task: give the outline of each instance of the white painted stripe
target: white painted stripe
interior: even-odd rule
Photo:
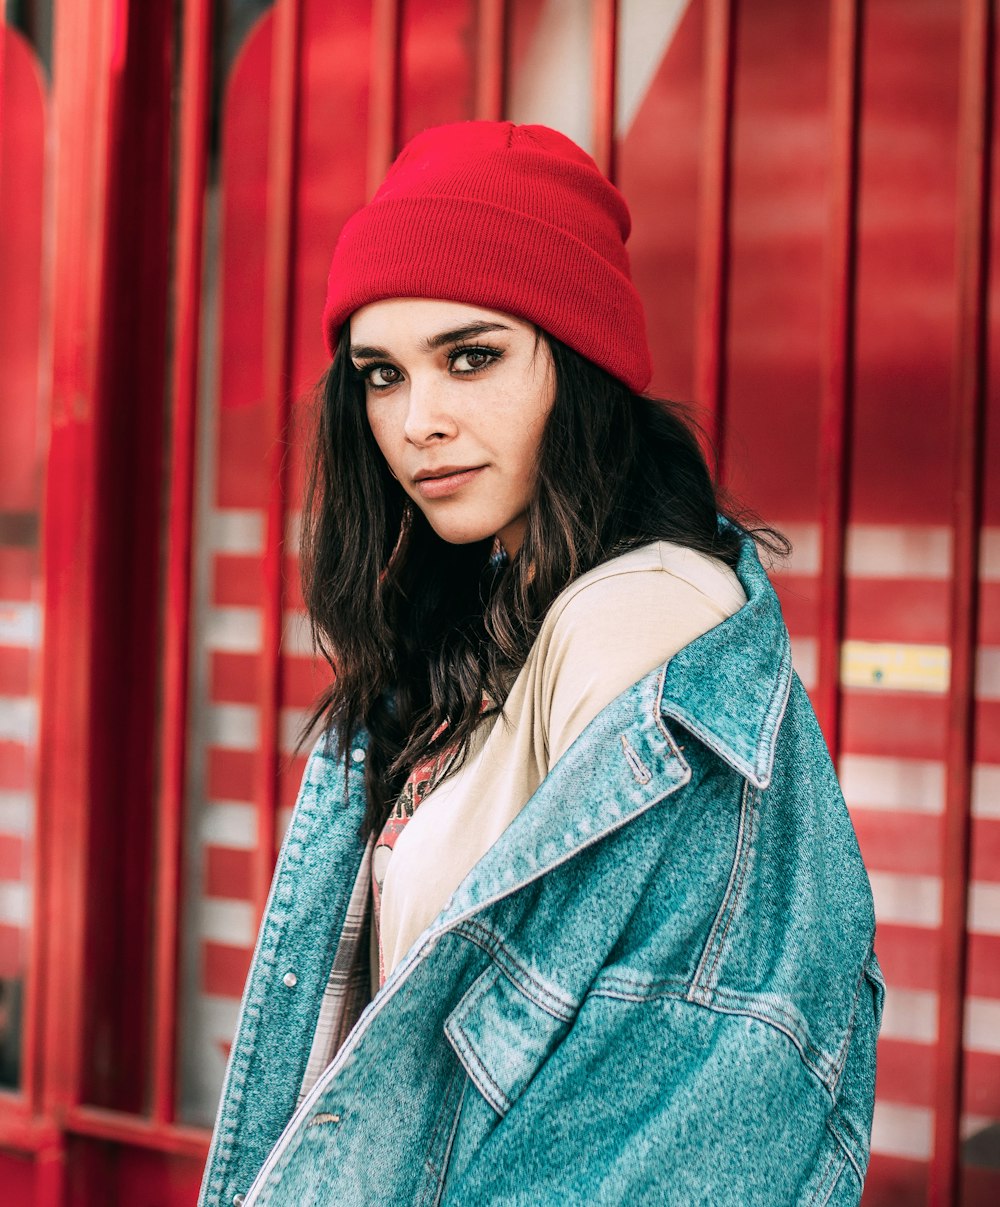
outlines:
[[[12,927],[23,928],[28,925],[30,918],[30,907],[31,899],[30,888],[26,883],[10,881],[0,881],[0,923]]]
[[[33,602],[7,601],[0,600],[0,646],[35,649],[40,645],[42,612],[39,604]]]
[[[246,607],[207,608],[205,615],[204,642],[208,650],[239,653],[259,653],[262,643],[261,609]]]
[[[240,1005],[239,999],[203,994],[191,994],[184,997],[181,1030],[183,1041],[178,1107],[180,1117],[187,1122],[211,1127],[217,1106],[226,1066],[224,1045],[230,1045],[236,1032]]]
[[[206,744],[226,749],[243,750],[256,750],[259,744],[259,713],[257,707],[250,705],[221,704],[209,706],[206,710],[207,730],[205,737]]]
[[[281,646],[282,653],[294,656],[310,656],[314,654],[309,619],[307,613],[303,611],[288,610],[284,613]]]
[[[256,809],[254,805],[240,802],[214,801],[206,803],[199,819],[199,835],[201,843],[243,850],[254,850],[257,844]]]
[[[946,580],[950,578],[951,536],[948,526],[890,525],[872,525],[852,524],[846,530],[846,570],[848,574],[866,578],[904,578]],[[790,561],[775,569],[778,574],[786,567],[788,572],[803,575],[819,575],[821,563],[822,530],[820,524],[782,523],[780,519],[771,518],[773,525],[788,536],[795,547]],[[991,526],[982,528],[980,550],[980,579],[985,582],[1000,582],[1000,527]]]
[[[1000,884],[978,881],[973,881],[970,885],[969,894],[968,929],[980,934],[1000,935]]]
[[[813,577],[819,574],[821,566],[821,530],[819,525],[806,523],[775,523],[774,527],[784,534],[792,544],[792,553],[788,559],[778,562],[774,568],[775,575],[788,574],[807,577]]]
[[[518,124],[543,123],[563,133],[593,154],[592,89],[590,61],[592,55],[590,5],[573,0],[546,0],[535,8],[536,14],[534,32],[509,83],[506,117]]]
[[[1000,527],[984,527],[981,532],[980,555],[980,577],[983,582],[995,582],[1000,581]]]
[[[951,554],[951,530],[946,526],[849,525],[846,534],[845,565],[848,576],[861,578],[894,579],[898,578],[944,580],[950,578]]]
[[[807,690],[813,690],[818,684],[818,642],[816,638],[808,637],[791,637],[791,648],[794,668]]]
[[[976,694],[979,699],[993,701],[1000,700],[1000,647],[980,647],[977,657],[976,678]]]
[[[208,542],[212,552],[233,555],[251,555],[260,554],[264,547],[265,516],[263,510],[247,509],[216,509],[210,513],[208,528]]]
[[[33,833],[34,811],[34,803],[32,794],[9,791],[0,791],[0,833],[27,837]]]
[[[290,807],[282,807],[277,810],[276,817],[276,845],[280,846],[291,820],[293,809]]]
[[[972,786],[972,812],[974,817],[988,819],[1000,819],[1000,766],[996,765],[979,764],[973,767]]]
[[[968,1139],[980,1132],[996,1126],[996,1120],[989,1116],[970,1114],[962,1114],[960,1118],[960,1135],[963,1141]]]
[[[880,922],[917,926],[938,927],[941,923],[941,880],[937,877],[913,875],[876,871],[870,871],[869,876],[874,897],[876,918]]]
[[[205,645],[209,650],[242,653],[259,653],[262,645],[262,614],[260,608],[244,607],[210,608],[206,614]],[[307,612],[289,609],[283,614],[282,652],[289,655],[310,656],[314,654]]]
[[[255,936],[255,912],[252,905],[247,902],[205,897],[199,904],[200,925],[199,931],[201,939],[235,946],[252,947]]]
[[[279,739],[279,747],[282,754],[292,754],[295,750],[300,732],[309,715],[308,710],[302,709],[285,708],[281,710],[279,721],[280,734]]]
[[[849,807],[884,810],[902,810],[935,815],[943,812],[945,799],[945,765],[940,761],[846,754],[841,756],[838,769],[839,779]]]
[[[647,94],[690,0],[620,0],[618,27],[619,68],[616,74],[616,133],[620,138],[626,135]]]
[[[197,995],[196,1009],[207,1032],[213,1040],[218,1039],[229,1043],[234,1039],[240,1004],[238,999],[202,993]]]
[[[37,742],[37,718],[38,712],[37,703],[33,698],[0,696],[0,740],[9,741],[31,746]]]
[[[876,1099],[872,1127],[871,1147],[872,1153],[927,1161],[931,1156],[933,1143],[933,1110]]]
[[[975,996],[965,999],[964,1045],[967,1050],[996,1054],[1000,1054],[1000,1001]]]
[[[937,1024],[938,996],[935,992],[900,989],[889,986],[886,991],[884,1011],[880,1035],[884,1038],[932,1044],[937,1041]]]

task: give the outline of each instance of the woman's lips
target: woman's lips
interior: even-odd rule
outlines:
[[[430,477],[417,480],[415,484],[417,489],[426,499],[439,499],[455,493],[474,479],[485,467],[481,466],[450,473],[436,477]]]

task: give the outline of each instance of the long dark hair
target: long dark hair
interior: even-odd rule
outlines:
[[[736,565],[743,523],[722,506],[687,407],[641,396],[554,338],[540,333],[551,349],[556,383],[554,401],[539,449],[537,484],[521,546],[511,560],[496,552],[492,539],[458,546],[441,540],[392,476],[368,428],[363,387],[349,357],[349,328],[345,326],[322,390],[315,449],[306,489],[301,548],[304,595],[315,643],[334,669],[335,680],[319,699],[306,727],[307,734],[322,720],[335,736],[341,758],[359,726],[369,730],[364,834],[380,831],[411,769],[423,760],[452,749],[451,768],[461,764],[471,734],[483,718],[499,711],[553,600],[571,581],[608,558],[660,538],[714,556],[731,567]],[[771,529],[754,528],[753,536],[776,553],[788,552],[787,541]],[[722,513],[735,527],[718,525]]]

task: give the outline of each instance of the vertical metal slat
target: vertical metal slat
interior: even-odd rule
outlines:
[[[295,230],[299,148],[302,0],[278,0],[274,12],[275,28],[272,82],[266,277],[264,372],[265,398],[271,425],[270,455],[268,461],[269,494],[264,562],[265,594],[263,612],[259,708],[258,838],[255,862],[255,900],[258,916],[263,913],[275,858],[280,732],[280,669],[283,604],[283,570],[286,510],[286,453],[294,309]]]
[[[975,691],[980,529],[982,517],[986,404],[986,342],[994,16],[992,0],[962,0],[959,87],[957,265],[957,317],[953,393],[953,537],[950,622],[951,674],[948,710],[947,765],[942,861],[942,932],[935,1107],[934,1149],[930,1175],[930,1203],[944,1207],[960,1202],[960,1118],[962,1105],[963,1025],[966,972],[972,769],[974,757]]]
[[[479,0],[477,14],[477,26],[475,52],[475,85],[474,114],[477,119],[497,121],[503,119],[506,87],[506,56],[507,8],[505,0]]]
[[[49,751],[40,768],[37,842],[45,860],[37,888],[36,936],[45,938],[48,949],[44,994],[44,1108],[57,1112],[73,1102],[78,1089],[83,1007],[83,966],[88,748],[86,726],[93,595],[91,576],[95,531],[91,503],[95,453],[93,434],[102,283],[107,154],[112,89],[107,58],[109,13],[100,22],[67,0],[61,0],[56,18],[55,110],[58,122],[55,167],[55,257],[51,286],[54,298],[53,389],[43,537],[45,616],[40,747]],[[33,1052],[34,1060],[43,1061],[43,1051]]]
[[[372,53],[370,89],[368,143],[368,193],[369,199],[382,180],[397,151],[398,125],[401,27],[400,0],[372,0]]]
[[[600,169],[613,181],[616,174],[615,149],[618,0],[592,0],[591,19],[592,24],[593,116],[593,135],[594,157]]]
[[[718,473],[722,476],[723,456],[726,322],[729,245],[734,38],[735,29],[734,0],[705,0],[704,69],[704,96],[701,170],[698,211],[695,352],[695,399],[706,412],[705,427],[718,455]]]
[[[153,972],[152,1121],[162,1125],[173,1123],[175,1107],[178,930],[181,905],[181,873],[187,752],[194,503],[193,496],[204,212],[207,172],[211,71],[212,5],[187,0],[183,12],[180,82],[179,166],[173,326],[175,340],[172,370],[172,434],[163,654],[162,745],[158,786],[155,866],[157,870]]]
[[[109,48],[111,15],[106,8],[96,15],[69,0],[59,0],[55,16],[53,113],[56,125],[52,160],[54,256],[43,291],[52,298],[52,393],[42,532],[44,619],[39,747],[48,753],[40,763],[36,818],[30,982],[26,1026],[26,1088],[39,1113],[58,1120],[76,1103],[80,1092],[84,1010],[84,966],[87,894],[86,864],[91,746],[88,724],[92,647],[95,641],[94,582],[96,539],[93,493],[96,457],[95,424],[109,135],[113,111]],[[37,1166],[36,1204],[40,1207],[61,1207],[67,1187],[65,1135],[58,1129]]]
[[[820,411],[819,473],[821,546],[818,651],[818,680],[813,699],[832,758],[838,759],[840,742],[840,656],[844,623],[845,587],[844,583],[845,545],[851,465],[850,438],[853,403],[855,325],[862,0],[831,0],[830,51],[829,57],[831,138],[829,226],[826,278],[826,336]]]

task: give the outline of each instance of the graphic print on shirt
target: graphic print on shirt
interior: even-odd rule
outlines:
[[[454,750],[450,748],[416,765],[407,780],[376,842],[372,857],[372,877],[373,919],[379,963],[379,987],[385,983],[385,972],[380,923],[382,889],[392,851],[399,836],[418,806],[443,778],[449,767]],[[448,725],[444,721],[432,737],[437,738]]]

